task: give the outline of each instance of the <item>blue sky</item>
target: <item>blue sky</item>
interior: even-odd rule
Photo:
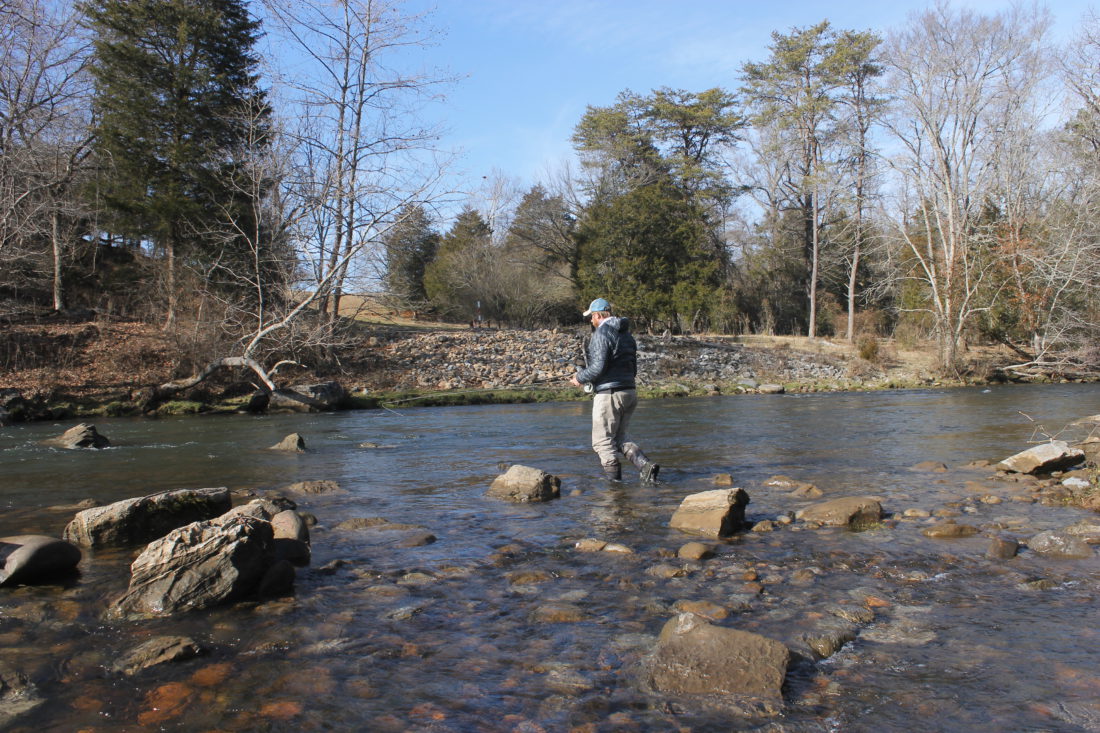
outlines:
[[[734,89],[743,62],[766,60],[772,32],[811,25],[827,18],[835,28],[886,32],[904,23],[910,13],[928,8],[931,3],[906,0],[863,0],[826,3],[797,0],[750,1],[688,0],[411,0],[404,5],[410,11],[429,11],[429,24],[439,32],[434,45],[424,50],[423,62],[461,77],[448,92],[446,102],[435,110],[446,129],[443,146],[462,151],[458,174],[471,184],[498,171],[528,186],[543,178],[546,170],[571,157],[570,135],[588,105],[607,106],[626,88],[643,94],[662,86],[697,91],[717,86]],[[1053,40],[1068,39],[1092,5],[1084,0],[1061,0],[1047,5],[1054,15]],[[991,13],[1008,7],[1008,2],[989,0],[956,0],[953,6]]]

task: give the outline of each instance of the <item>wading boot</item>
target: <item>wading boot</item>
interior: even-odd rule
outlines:
[[[640,477],[642,483],[657,483],[658,473],[660,468],[658,464],[648,459],[637,444],[628,442],[623,445],[623,454],[639,469]]]
[[[603,473],[606,478],[611,481],[621,481],[621,468],[620,464],[616,462],[615,464],[605,465],[602,466]]]

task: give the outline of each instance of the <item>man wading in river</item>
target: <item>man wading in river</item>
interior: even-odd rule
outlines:
[[[626,441],[627,427],[637,404],[637,395],[635,386],[637,345],[629,330],[628,319],[611,316],[611,306],[606,299],[596,298],[582,315],[589,318],[595,331],[588,346],[587,366],[571,378],[571,385],[578,387],[588,383],[593,386],[595,393],[592,411],[592,447],[600,458],[604,475],[610,480],[621,480],[621,469],[617,453],[621,453],[639,469],[642,482],[656,482],[659,466],[645,456],[637,444]]]

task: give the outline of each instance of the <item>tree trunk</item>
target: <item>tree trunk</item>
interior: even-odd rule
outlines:
[[[59,213],[54,209],[51,218],[51,229],[53,272],[52,292],[54,310],[59,312],[65,309],[63,295],[61,273],[62,245],[59,232]]]
[[[171,234],[167,239],[165,246],[167,272],[166,277],[167,301],[167,311],[163,331],[169,331],[175,326],[176,318],[177,299],[176,278],[175,247],[173,238]]]
[[[816,301],[820,252],[820,229],[818,225],[818,198],[815,191],[812,195],[811,218],[811,267],[809,289],[809,313],[808,338],[816,338],[817,316]]]
[[[848,297],[847,299],[848,305],[846,340],[850,343],[854,341],[854,319],[858,268],[860,257],[860,245],[857,233],[857,241],[853,253],[852,262],[848,285]]]

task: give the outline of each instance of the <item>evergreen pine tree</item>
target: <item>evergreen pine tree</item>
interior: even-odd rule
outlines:
[[[421,302],[427,299],[424,283],[425,270],[435,257],[441,239],[422,206],[413,204],[403,209],[396,224],[389,230],[384,238],[386,274],[385,283],[392,294],[412,302]]]
[[[249,145],[263,144],[264,134],[256,135],[256,125],[267,125],[267,115],[249,112],[266,108],[265,93],[258,87],[257,58],[252,52],[260,30],[241,0],[90,0],[82,6],[96,35],[93,67],[96,83],[95,105],[97,149],[105,173],[98,191],[114,233],[153,245],[162,256],[166,271],[167,326],[175,320],[180,261],[208,261],[225,256],[233,243],[209,234],[222,228],[216,220],[228,210],[247,218],[248,204],[234,205],[247,187],[233,184],[234,157]]]

